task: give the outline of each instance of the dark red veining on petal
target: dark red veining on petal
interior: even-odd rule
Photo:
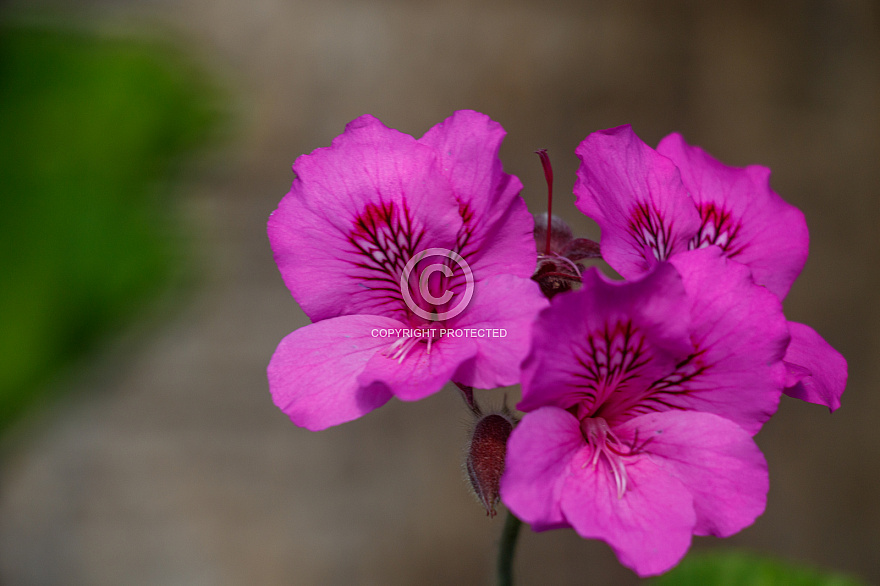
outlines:
[[[699,204],[698,208],[701,218],[701,227],[689,243],[689,249],[703,248],[712,245],[716,245],[723,249],[726,255],[730,258],[737,256],[743,251],[744,247],[739,241],[737,237],[741,229],[741,224],[731,216],[730,212],[711,202]]]
[[[468,203],[459,203],[459,213],[462,219],[462,225],[457,235],[456,244],[457,252],[466,258],[470,252],[469,247],[471,243],[471,239],[474,228],[474,213]]]
[[[357,260],[352,262],[359,271],[357,278],[361,279],[363,287],[372,291],[381,291],[385,297],[378,303],[382,305],[403,303],[400,288],[400,275],[405,265],[414,254],[423,248],[421,244],[424,234],[424,229],[417,229],[414,225],[411,213],[405,204],[399,207],[391,202],[377,204],[369,203],[361,214],[354,220],[352,229],[348,236],[348,240],[358,254]]]
[[[640,438],[637,428],[631,436],[617,434],[616,430],[620,423],[645,413],[688,409],[687,404],[680,398],[701,389],[691,384],[709,368],[702,358],[703,352],[697,350],[669,369],[671,373],[656,380],[657,368],[650,363],[659,357],[650,340],[628,319],[613,324],[607,323],[600,329],[589,333],[581,344],[574,344],[573,349],[577,365],[571,374],[577,382],[568,384],[576,389],[560,406],[568,405],[567,410],[578,419],[582,436],[590,451],[583,465],[595,469],[601,464],[616,488],[617,498],[623,498],[630,484],[627,467],[646,450],[653,437]]]
[[[467,202],[459,202],[459,213],[462,220],[462,224],[456,236],[455,252],[459,254],[467,262],[474,257],[481,244],[480,240],[474,237],[478,221],[473,209]],[[456,290],[464,287],[465,279],[464,274],[458,265],[450,260],[445,263],[452,269],[453,274],[446,282],[446,286],[451,289]]]
[[[613,327],[589,335],[583,344],[574,348],[575,358],[581,368],[572,373],[581,383],[572,386],[583,388],[579,408],[581,416],[587,411],[591,415],[600,415],[616,402],[615,393],[625,392],[629,381],[638,376],[638,370],[650,360],[644,338],[629,321],[616,323]]]
[[[697,350],[678,363],[672,373],[654,382],[640,395],[633,397],[633,400],[625,410],[626,416],[634,416],[650,412],[656,412],[677,409],[682,410],[686,408],[676,400],[691,394],[697,390],[691,383],[697,380],[708,370],[709,366],[702,359],[703,351]]]
[[[659,212],[647,203],[640,203],[631,211],[628,229],[642,248],[650,248],[656,260],[663,261],[667,259],[671,253],[672,239],[672,222],[666,222]]]
[[[579,389],[570,399],[572,404],[569,410],[580,419],[587,417],[602,417],[610,421],[621,421],[646,413],[686,408],[686,403],[680,400],[700,389],[694,383],[711,367],[703,359],[703,351],[697,350],[679,362],[670,373],[657,380],[644,379],[642,367],[648,365],[653,356],[650,344],[631,322],[625,321],[589,335],[583,343],[573,348],[578,367],[570,373],[575,381],[570,386]]]

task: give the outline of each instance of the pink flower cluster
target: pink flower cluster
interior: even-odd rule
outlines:
[[[393,398],[419,400],[454,382],[464,387],[491,388],[521,382],[523,418],[511,431],[493,435],[493,448],[468,461],[470,479],[500,477],[500,498],[513,513],[539,531],[564,527],[609,543],[621,561],[641,576],[671,569],[685,555],[693,535],[728,536],[751,524],[765,510],[768,476],[766,462],[752,438],[776,410],[782,393],[836,410],[846,383],[846,360],[807,325],[786,321],[781,303],[807,259],[808,235],[802,212],[785,202],[769,186],[769,169],[757,166],[730,168],[672,134],[654,151],[625,126],[589,135],[576,150],[581,161],[575,190],[577,208],[599,223],[601,257],[626,280],[614,281],[578,262],[595,254],[594,242],[553,234],[555,245],[543,255],[538,267],[532,218],[519,194],[521,182],[504,172],[497,153],[505,132],[485,115],[462,110],[415,140],[366,115],[352,122],[331,146],[301,157],[295,162],[296,181],[269,220],[270,243],[285,282],[313,323],[284,337],[267,370],[274,401],[297,425],[318,430],[363,416]],[[581,282],[575,290],[545,298],[533,275],[550,275],[554,263],[569,268],[564,280]],[[505,337],[370,335],[376,331],[505,330]],[[499,489],[479,486],[479,498],[491,509]],[[498,437],[507,442],[504,471],[497,467]],[[558,230],[555,218],[539,228],[550,243],[546,230]],[[421,260],[430,254],[441,262],[427,267]],[[491,471],[473,463],[490,459]],[[466,299],[466,307],[456,307],[454,299]]]

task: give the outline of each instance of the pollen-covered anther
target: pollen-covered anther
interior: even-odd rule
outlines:
[[[603,417],[589,417],[581,420],[581,430],[588,444],[593,450],[592,457],[584,463],[582,467],[589,465],[595,470],[598,465],[600,457],[604,457],[614,477],[618,499],[624,496],[627,486],[627,473],[624,461],[625,457],[634,455],[637,451],[630,446],[625,446],[612,431]]]

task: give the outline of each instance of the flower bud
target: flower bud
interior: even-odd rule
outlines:
[[[514,419],[505,413],[492,413],[479,418],[474,428],[468,449],[466,467],[470,484],[477,498],[485,508],[489,517],[494,517],[496,513],[495,508],[500,499],[500,480],[503,473],[507,446],[507,440],[514,426]]]
[[[562,254],[566,247],[573,238],[571,229],[563,219],[553,214],[548,227],[548,216],[545,212],[539,214],[534,214],[535,223],[533,232],[538,254],[550,255],[555,254]],[[545,245],[547,238],[548,228],[550,231],[550,248],[548,251]]]

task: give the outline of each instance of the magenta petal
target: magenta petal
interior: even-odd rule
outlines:
[[[652,383],[670,373],[692,350],[685,292],[679,275],[671,265],[665,262],[641,280],[625,282],[607,280],[594,268],[584,272],[582,290],[556,296],[548,309],[542,312],[534,326],[532,351],[523,364],[523,397],[517,408],[526,412],[547,404],[567,408],[577,405],[586,412],[602,405],[603,417],[611,419],[621,416],[639,400]]]
[[[788,391],[799,383],[803,379],[812,376],[812,371],[804,366],[792,363],[793,362],[784,361],[786,369],[785,386],[784,391]]]
[[[549,305],[536,282],[530,279],[507,275],[495,275],[476,283],[474,295],[468,307],[452,325],[459,330],[465,330],[472,335],[477,351],[474,359],[461,365],[453,377],[455,381],[468,386],[487,389],[520,383],[520,366],[530,347],[532,326],[538,313]]]
[[[669,411],[649,414],[632,419],[615,430],[620,437],[637,437],[645,443],[644,449],[659,465],[681,481],[692,495],[697,518],[694,533],[700,535],[729,536],[752,524],[765,508],[769,482],[766,461],[749,433],[731,421],[709,413]]]
[[[806,262],[809,238],[805,219],[801,211],[786,202],[769,187],[769,168],[755,165],[739,168],[724,165],[698,147],[688,145],[679,134],[670,134],[658,144],[658,152],[670,158],[679,168],[683,182],[697,205],[702,219],[701,228],[691,245],[695,247],[716,244],[723,248],[727,256],[749,266],[757,283],[765,286],[781,298],[785,297]]]
[[[577,148],[576,153],[581,160],[574,192],[577,197],[576,205],[582,212],[596,221],[602,230],[601,248],[603,258],[627,280],[641,275],[657,263],[688,249],[688,243],[700,227],[700,219],[693,201],[689,196],[673,162],[650,148],[635,135],[629,125],[590,134]]]
[[[612,547],[622,564],[632,569],[641,576],[655,575],[667,571],[680,561],[689,548],[696,517],[690,492],[682,482],[663,468],[649,456],[636,456],[626,462],[627,487],[623,496],[619,498],[616,481],[606,458],[600,457],[594,466],[591,461],[592,449],[579,451],[570,465],[570,472],[562,489],[562,510],[565,518],[582,537],[602,539]]]
[[[460,252],[466,259],[475,273],[507,273],[529,278],[535,269],[536,255],[533,237],[533,219],[519,193],[523,189],[519,179],[504,172],[498,152],[505,133],[502,126],[485,115],[471,110],[462,110],[429,130],[418,142],[436,150],[443,172],[448,175],[464,221],[463,232],[460,236]]]
[[[410,136],[388,128],[372,116],[363,116],[350,123],[329,148],[322,148],[296,159],[294,170],[297,175],[290,190],[268,220],[268,233],[275,258],[286,284],[307,315],[315,321],[341,315],[372,314],[403,319],[405,309],[400,293],[399,276],[404,264],[416,253],[431,247],[454,249],[462,223],[458,202],[432,148],[419,143]]]
[[[503,502],[517,517],[530,524],[534,530],[539,531],[569,526],[566,522],[560,507],[561,492],[568,474],[572,459],[579,450],[586,449],[587,445],[580,431],[578,420],[568,412],[554,407],[543,407],[525,415],[523,419],[514,429],[508,441],[504,475],[501,481],[501,497]]]
[[[678,376],[683,380],[675,387],[681,390],[676,404],[685,408],[714,413],[732,420],[754,435],[776,410],[785,380],[785,367],[781,361],[789,340],[788,330],[779,298],[764,288],[754,284],[747,267],[724,257],[719,248],[714,246],[675,256],[671,262],[681,273],[689,301],[693,342],[697,350],[690,361],[678,369]]]
[[[404,327],[400,322],[379,316],[343,316],[304,326],[288,335],[281,341],[268,366],[269,387],[275,403],[297,425],[315,431],[356,419],[385,404],[393,396],[387,386],[380,383],[362,385],[357,380],[371,358],[389,345],[389,339],[371,335],[375,329]]]
[[[381,385],[401,400],[408,401],[419,400],[437,392],[448,382],[459,365],[473,358],[476,353],[476,345],[473,340],[462,338],[436,338],[432,340],[430,354],[426,342],[418,342],[402,360],[393,358],[381,352],[371,358],[358,380],[364,386]]]
[[[844,357],[832,347],[816,332],[808,326],[794,322],[788,322],[791,340],[784,358],[790,373],[794,371],[797,382],[790,380],[786,381],[785,394],[808,402],[827,406],[832,412],[841,406],[840,399],[846,385],[848,373],[847,363]]]

